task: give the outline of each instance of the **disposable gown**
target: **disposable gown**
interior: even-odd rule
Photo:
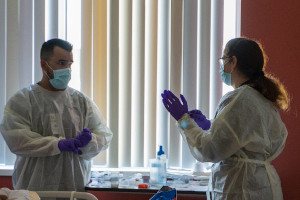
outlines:
[[[13,175],[13,185],[15,189],[24,189],[33,191],[48,190],[84,191],[84,187],[89,181],[91,169],[91,159],[107,148],[112,138],[112,132],[106,125],[105,120],[96,106],[89,98],[82,93],[72,88],[68,87],[63,91],[48,91],[36,84],[34,84],[17,92],[8,102],[5,108],[3,120],[1,124],[1,132],[11,152],[17,155]],[[58,141],[67,138],[74,138],[84,128],[90,128],[92,133],[92,139],[87,146],[81,148],[83,154],[79,155],[72,152],[61,152],[58,147]]]
[[[191,152],[194,157],[201,162],[213,162],[211,177],[211,184],[209,187],[213,199],[217,200],[221,199],[240,200],[267,200],[274,199],[279,200],[283,199],[280,181],[280,179],[275,169],[270,163],[283,151],[287,135],[287,130],[281,119],[278,111],[274,105],[257,91],[249,86],[244,85],[225,95],[221,100],[218,106],[217,111],[210,130],[204,132],[187,113],[179,120],[177,124],[179,131],[188,144]],[[185,126],[180,125],[184,122]]]

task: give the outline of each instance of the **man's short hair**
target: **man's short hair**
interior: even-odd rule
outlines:
[[[43,43],[40,54],[40,59],[46,60],[53,55],[53,50],[55,46],[57,46],[69,52],[71,52],[73,48],[73,45],[70,43],[68,41],[57,38],[53,38],[55,39],[51,39]]]

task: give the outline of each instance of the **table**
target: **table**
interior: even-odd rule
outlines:
[[[149,182],[148,184],[149,188],[138,188],[138,184],[144,184],[143,180],[138,178],[141,174],[137,175],[133,173],[122,173],[122,177],[121,175],[118,187],[112,187],[111,181],[110,172],[103,172],[95,174],[92,173],[92,180],[85,188],[86,191],[112,192],[115,193],[134,193],[153,194],[157,193],[160,187],[150,186]],[[168,180],[166,185],[172,188],[176,188],[177,194],[190,195],[194,195],[202,197],[206,196],[207,187],[209,176],[199,176],[199,177],[170,173],[169,172],[167,176]],[[144,173],[141,175],[149,175],[148,173]]]
[[[137,193],[154,194],[158,192],[159,188],[149,188],[145,189],[139,188],[110,188],[100,187],[90,186],[86,186],[85,189],[87,191],[92,191],[111,192],[115,192],[133,193]],[[203,197],[206,196],[206,191],[207,187],[203,187],[196,191],[194,190],[184,190],[176,188],[177,192],[177,194],[196,195],[203,196]]]

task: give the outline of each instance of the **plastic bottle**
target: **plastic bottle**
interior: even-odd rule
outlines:
[[[158,187],[162,187],[160,186],[166,185],[166,177],[167,173],[166,168],[166,155],[163,150],[161,145],[159,148],[159,150],[157,153],[157,157],[154,159],[150,159],[150,182],[151,186]]]
[[[157,159],[160,160],[161,165],[160,166],[159,173],[160,171],[159,178],[159,184],[162,185],[166,185],[166,180],[167,174],[166,163],[167,161],[165,151],[164,153],[163,148],[161,144],[159,147],[159,151],[157,153]]]
[[[161,156],[165,156],[165,154],[163,150],[162,145],[159,146],[159,151],[157,153],[157,159],[160,159]]]

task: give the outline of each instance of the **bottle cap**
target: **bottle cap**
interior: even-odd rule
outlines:
[[[159,146],[159,151],[157,153],[158,156],[162,155],[163,153],[164,155],[164,151],[162,149],[162,145]]]

